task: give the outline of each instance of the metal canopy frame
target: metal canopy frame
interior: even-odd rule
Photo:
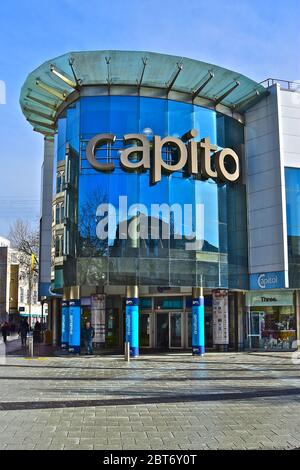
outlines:
[[[142,51],[106,51],[76,52],[68,53],[46,62],[29,74],[21,90],[20,103],[23,112],[26,118],[32,125],[36,131],[48,136],[56,133],[56,121],[61,111],[71,102],[79,98],[85,87],[101,87],[101,94],[123,94],[159,97],[188,102],[207,107],[229,114],[243,113],[250,107],[268,93],[264,86],[240,74],[215,65],[187,58]]]

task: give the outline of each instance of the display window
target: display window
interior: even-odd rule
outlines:
[[[250,307],[247,313],[246,324],[246,347],[253,349],[262,349],[266,350],[275,349],[293,349],[296,338],[296,319],[294,305],[282,306]]]

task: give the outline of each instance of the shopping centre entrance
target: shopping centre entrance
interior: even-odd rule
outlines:
[[[155,298],[154,300],[150,299],[148,303],[141,299],[139,318],[139,340],[140,348],[145,349],[150,348],[164,350],[187,349],[192,347],[192,317],[191,306],[188,298],[185,299],[181,298]],[[207,347],[212,347],[213,343],[212,318],[212,313],[211,296],[204,297],[206,301],[205,312],[205,339]],[[142,308],[151,306],[155,307],[150,310]],[[172,310],[166,307],[173,306]]]

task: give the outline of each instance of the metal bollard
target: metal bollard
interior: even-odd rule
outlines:
[[[34,351],[33,336],[29,336],[28,339],[28,347],[29,357],[33,357],[34,355]]]
[[[130,344],[129,342],[125,342],[125,361],[130,362]]]

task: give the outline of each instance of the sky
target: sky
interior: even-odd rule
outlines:
[[[188,57],[225,67],[246,75],[255,80],[261,81],[269,77],[290,80],[300,80],[300,0],[104,0],[11,0],[0,3],[0,103],[1,99],[1,80],[6,85],[6,103],[0,105],[0,235],[6,236],[13,221],[18,218],[39,220],[40,174],[43,155],[43,137],[34,132],[20,111],[19,102],[20,89],[28,74],[35,68],[45,61],[70,51],[112,49],[153,51]]]

